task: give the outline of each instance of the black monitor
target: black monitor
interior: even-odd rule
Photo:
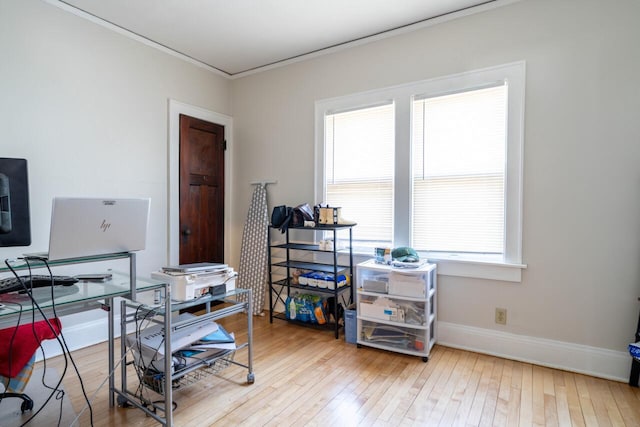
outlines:
[[[0,158],[0,247],[15,246],[29,246],[31,242],[29,201],[27,162],[25,159],[9,158]]]

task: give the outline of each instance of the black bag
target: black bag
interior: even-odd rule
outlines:
[[[293,217],[293,208],[282,205],[274,207],[271,218],[271,224],[274,228],[278,228],[283,233],[285,233]]]
[[[284,223],[288,216],[287,211],[287,207],[284,205],[274,207],[271,216],[271,225],[275,228],[279,228]]]
[[[314,221],[314,216],[313,211],[309,205],[305,203],[298,206],[293,210],[293,215],[292,226],[298,226],[303,227],[305,221]]]

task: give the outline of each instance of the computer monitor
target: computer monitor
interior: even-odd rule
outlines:
[[[27,162],[26,159],[14,158],[0,158],[0,247],[19,246],[29,246],[31,242],[30,219]]]

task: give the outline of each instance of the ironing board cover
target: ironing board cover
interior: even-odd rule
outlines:
[[[266,189],[265,185],[257,185],[254,191],[243,231],[242,244],[238,277],[238,288],[252,289],[252,311],[255,316],[263,312],[265,300],[265,291],[268,285],[268,228],[269,224]]]

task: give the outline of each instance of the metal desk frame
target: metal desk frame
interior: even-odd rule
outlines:
[[[151,314],[151,321],[162,324],[164,329],[164,372],[172,372],[172,357],[166,357],[173,353],[171,346],[171,334],[177,330],[197,323],[208,322],[227,317],[235,314],[244,313],[247,317],[247,342],[238,346],[235,351],[246,347],[248,351],[248,361],[247,365],[232,361],[231,363],[248,369],[247,383],[252,384],[255,379],[253,369],[252,339],[253,319],[251,304],[251,289],[236,289],[221,295],[208,295],[191,301],[179,302],[171,302],[171,288],[170,284],[164,284],[164,304],[152,305],[134,301],[121,301],[121,337],[125,337],[127,333],[127,324],[134,322],[141,318],[148,318]],[[127,388],[127,365],[125,356],[125,363],[121,363],[121,389],[115,391],[118,395],[118,404],[135,406],[163,425],[171,427],[173,423],[173,401],[172,384],[192,371],[207,366],[214,358],[188,369],[168,375],[163,375],[163,384],[162,388],[164,399],[162,407],[148,401],[143,405],[140,398]],[[206,313],[191,319],[173,322],[171,314],[183,309],[202,304],[206,304]],[[125,338],[121,340],[121,353],[124,357],[128,351]],[[211,302],[222,302],[227,303],[223,308],[211,309]],[[135,309],[135,311],[127,313],[127,309]],[[158,415],[158,411],[164,413],[164,417]],[[161,317],[162,321],[156,318]]]

